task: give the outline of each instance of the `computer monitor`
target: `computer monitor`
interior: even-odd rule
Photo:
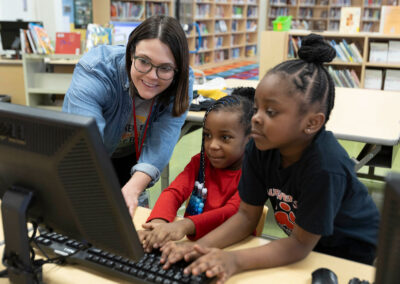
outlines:
[[[129,36],[134,29],[142,23],[140,22],[129,22],[111,21],[110,24],[114,27],[113,34],[113,45],[126,45],[128,41],[129,37]]]
[[[0,21],[0,38],[1,44],[3,51],[8,52],[15,54],[15,52],[20,52],[21,48],[20,29],[28,29],[28,24],[32,22],[42,25],[44,24],[42,22],[14,21]]]
[[[400,173],[390,173],[386,178],[386,184],[384,190],[384,201],[379,234],[379,239],[377,253],[377,266],[375,284],[397,284],[400,280]]]
[[[26,215],[27,221],[32,221],[77,240],[135,260],[141,258],[144,253],[122,195],[119,183],[97,127],[93,118],[0,102],[0,196],[2,200],[2,208],[5,244],[5,256],[15,253],[12,249],[21,250],[20,246],[26,246],[23,242],[15,243],[21,237],[18,228],[26,228],[26,224],[21,217],[25,212],[23,207],[29,205]],[[17,220],[15,225],[13,219]]]

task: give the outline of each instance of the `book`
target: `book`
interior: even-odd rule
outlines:
[[[360,29],[361,7],[342,7],[341,9],[341,13],[339,29],[340,33],[355,33],[359,32]]]
[[[32,51],[28,38],[27,34],[27,30],[23,29],[20,29],[20,33],[21,51],[23,53],[32,53]]]
[[[400,6],[382,6],[381,10],[380,25],[380,30],[379,32],[383,34],[395,35],[399,35],[400,33]]]
[[[351,43],[349,46],[352,51],[352,52],[354,56],[355,59],[356,57],[356,62],[362,63],[363,62],[363,58],[358,48],[355,43]]]
[[[58,54],[74,54],[78,55],[80,54],[81,46],[81,34],[76,32],[56,32],[56,36],[55,53]]]
[[[340,41],[339,46],[342,50],[345,56],[347,61],[349,62],[353,62],[353,59],[351,55],[348,51],[343,42],[341,42]]]
[[[85,52],[89,51],[91,49],[96,46],[105,44],[108,45],[112,44],[112,29],[110,28],[102,27],[101,25],[95,24],[88,24],[86,34],[86,45]]]
[[[400,63],[400,41],[398,40],[391,40],[389,41],[388,52],[388,63]]]
[[[36,45],[36,47],[41,54],[50,54],[54,53],[54,49],[52,45],[49,37],[45,29],[41,25],[33,23],[29,23],[28,27],[31,32],[32,35]]]
[[[388,69],[387,68],[386,73],[384,85],[384,90],[389,91],[400,91],[400,83],[399,85],[400,77],[400,70]]]
[[[358,88],[361,86],[360,81],[357,74],[356,73],[352,68],[350,72],[353,79],[353,80]]]
[[[371,42],[370,45],[370,51],[369,58],[369,62],[387,62],[388,50],[388,43],[384,42]]]
[[[335,42],[335,40],[331,40],[331,44],[334,48],[336,51],[336,59],[342,61],[348,61],[346,56],[340,46],[340,45]]]
[[[28,30],[30,29],[26,30],[26,32],[30,46],[32,50],[32,53],[35,53],[36,55],[37,51],[36,46],[31,34],[30,30]]]
[[[365,71],[365,75],[364,88],[369,89],[376,89],[381,90],[382,88],[382,70],[374,69],[366,69]]]

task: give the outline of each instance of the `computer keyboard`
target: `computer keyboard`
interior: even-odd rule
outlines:
[[[210,283],[212,279],[205,276],[205,274],[197,275],[187,275],[183,273],[183,269],[189,264],[183,261],[174,264],[168,270],[164,270],[160,262],[161,255],[159,251],[145,254],[140,260],[136,262],[127,258],[107,252],[98,248],[92,247],[87,248],[84,244],[59,234],[52,232],[42,232],[39,236],[35,238],[35,244],[39,247],[47,254],[54,256],[60,256],[65,257],[66,262],[72,264],[79,264],[107,274],[112,275],[136,283],[151,283],[174,284],[187,284]]]

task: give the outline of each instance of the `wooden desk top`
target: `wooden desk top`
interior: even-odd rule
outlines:
[[[314,252],[312,252],[308,257],[301,261],[287,266],[269,269],[264,269],[245,272],[234,276],[227,281],[227,284],[269,283],[302,284],[311,284],[311,272],[318,268],[323,267],[329,268],[336,273],[340,284],[347,284],[351,278],[356,277],[372,282],[375,272],[375,268],[371,266],[358,263]],[[43,276],[45,283],[55,283],[59,284],[76,283],[125,283],[121,279],[102,274],[87,268],[81,266],[73,265],[60,266],[52,264],[46,264],[43,268]],[[253,237],[249,237],[241,242],[228,248],[229,250],[247,248],[258,246],[268,243],[269,241],[265,239]],[[150,213],[149,209],[139,207],[136,212],[134,219],[135,228],[139,229],[142,223],[144,223]],[[0,278],[0,283],[9,283],[8,279]],[[3,240],[2,227],[1,222],[0,236]],[[0,252],[4,250],[4,245],[0,245]],[[0,263],[0,269],[5,268]]]
[[[365,89],[341,88],[336,88],[335,104],[331,114],[330,119],[327,123],[326,128],[334,133],[336,138],[341,139],[367,143],[391,146],[398,144],[400,139],[400,112],[398,108],[400,105],[400,92],[395,92]],[[248,87],[256,87],[259,81],[232,79],[226,79],[227,87],[232,88],[241,86]],[[197,123],[202,123],[204,112],[196,112],[190,111],[186,120]]]

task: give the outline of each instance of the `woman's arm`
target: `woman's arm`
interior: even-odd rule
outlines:
[[[169,161],[175,146],[180,136],[181,129],[185,121],[188,111],[178,117],[172,117],[172,102],[168,107],[159,114],[154,114],[156,118],[151,122],[148,134],[147,135],[140,158],[137,164],[133,167],[133,171],[140,171],[148,173],[152,178],[152,182],[147,186],[152,186],[159,178],[162,171]],[[193,85],[194,77],[192,69],[190,69],[189,76],[189,85],[188,94],[190,103],[193,97]],[[148,170],[150,165],[152,168],[151,174]]]
[[[149,176],[145,173],[138,171],[136,171],[132,176],[128,182],[123,186],[122,191],[124,198],[130,214],[133,217],[136,209],[138,205],[138,198],[141,193],[147,186],[151,180],[151,177]]]

